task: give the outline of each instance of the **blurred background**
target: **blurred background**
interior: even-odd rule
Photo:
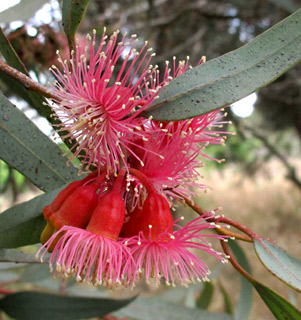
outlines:
[[[226,110],[228,123],[223,130],[236,132],[236,135],[229,135],[226,146],[209,146],[205,152],[213,158],[227,159],[221,164],[208,160],[202,170],[203,182],[211,187],[199,193],[197,201],[205,208],[209,210],[222,206],[224,214],[250,227],[263,236],[272,239],[279,245],[300,259],[301,253],[301,64],[283,75],[278,80],[248,97],[236,103]],[[118,28],[122,33],[137,34],[142,45],[145,39],[157,54],[152,64],[158,64],[162,70],[165,66],[165,61],[177,56],[177,60],[184,60],[188,55],[192,66],[196,65],[202,56],[212,59],[240,47],[301,7],[301,0],[234,0],[230,1],[214,0],[90,0],[86,15],[79,29],[79,37],[83,37],[94,29],[101,34],[105,25],[109,34]],[[68,43],[62,30],[60,4],[57,0],[12,0],[0,3],[0,25],[33,78],[44,84],[53,79],[47,68],[56,63],[56,50],[60,50],[62,56],[68,58]],[[0,160],[0,212],[14,204],[31,198],[40,192],[23,176]],[[239,298],[239,275],[227,264],[212,283],[219,283],[214,288],[213,297],[209,305],[209,310],[218,312],[223,310],[222,288],[230,292],[233,305]],[[301,299],[291,290],[268,274],[253,256],[253,250],[250,245],[243,245],[252,267],[254,276],[300,307]],[[46,120],[42,118],[23,100],[15,94],[0,78],[1,91],[31,119],[35,122],[44,133],[50,136],[52,131]],[[254,292],[254,304],[249,319],[272,319],[274,318]],[[194,307],[199,293],[193,290],[190,298],[188,293],[178,297],[179,303]],[[145,288],[146,294],[155,294],[149,288]],[[189,214],[188,208],[179,208]]]

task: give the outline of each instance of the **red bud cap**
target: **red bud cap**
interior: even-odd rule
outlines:
[[[163,196],[156,192],[152,192],[146,199],[141,210],[137,208],[130,214],[129,222],[124,223],[120,236],[123,237],[131,237],[139,234],[141,230],[143,233],[146,238],[152,237],[150,240],[157,240],[161,233],[166,232],[172,233],[173,229],[173,217],[171,213],[169,205],[167,201]]]
[[[104,236],[113,240],[117,240],[124,221],[125,215],[125,204],[124,200],[122,196],[122,186],[124,182],[124,175],[125,171],[121,170],[116,181],[113,186],[112,191],[111,191],[100,198],[99,202],[92,215],[88,225],[86,229],[91,232]]]
[[[77,189],[65,200],[63,204],[58,211],[48,219],[52,222],[56,229],[59,229],[65,225],[72,226],[80,228],[85,228],[87,225],[93,211],[97,205],[98,201],[97,189],[98,189],[96,184],[92,183],[91,185],[86,185],[82,186]]]
[[[57,212],[68,197],[79,187],[95,177],[97,175],[97,171],[95,171],[89,175],[85,178],[84,179],[71,182],[68,186],[61,191],[60,192],[50,205],[46,206],[43,210],[43,214],[46,220],[49,218],[52,213]]]

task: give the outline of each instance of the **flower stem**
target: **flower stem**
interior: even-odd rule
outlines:
[[[229,248],[228,244],[223,241],[221,241],[221,245],[225,253],[229,258],[228,259],[234,268],[245,278],[252,283],[256,280],[248,273],[247,273],[245,269],[243,269],[235,259],[232,254]]]
[[[245,233],[247,235],[243,235],[229,231],[224,228],[219,228],[218,231],[219,233],[230,236],[231,237],[235,237],[236,239],[248,242],[253,242],[253,239],[260,239],[260,237],[254,232],[247,227],[231,219],[222,216],[222,217],[219,218],[219,222],[222,222],[232,226],[241,231]],[[203,216],[207,217],[211,216],[210,211],[209,213],[205,211],[205,210],[192,200],[185,197],[184,198],[185,203],[200,215]],[[213,219],[212,219],[213,222],[217,220]],[[178,195],[175,191],[174,194]]]

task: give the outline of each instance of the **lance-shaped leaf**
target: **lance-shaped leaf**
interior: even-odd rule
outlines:
[[[234,320],[232,316],[224,313],[210,312],[202,310],[195,308],[185,307],[181,305],[174,303],[165,301],[161,299],[155,298],[137,298],[133,303],[128,306],[117,312],[117,316],[126,317],[143,320],[152,320],[156,319],[165,320],[181,320],[185,319],[200,320]]]
[[[301,292],[301,261],[290,255],[286,251],[271,243],[266,240],[259,241],[255,240],[254,242],[255,250],[259,258],[263,264],[272,274],[291,287]]]
[[[159,99],[155,101],[148,111],[144,113],[144,117],[152,116],[157,120],[165,121],[186,119],[201,115],[233,103],[275,80],[275,79],[301,61],[301,9],[276,25],[257,37],[252,41],[242,47],[187,71],[172,81],[160,93]]]
[[[300,310],[297,309],[289,302],[272,290],[260,283],[256,281],[252,283],[255,288],[265,303],[274,315],[277,320],[301,320],[301,314]]]
[[[7,262],[26,263],[41,263],[38,261],[36,261],[35,256],[31,254],[28,254],[18,250],[8,249],[0,249],[0,262]]]
[[[18,320],[54,320],[52,319],[61,320],[86,319],[100,317],[125,306],[134,300],[135,298],[119,300],[81,297],[71,297],[54,295],[40,292],[20,292],[18,293],[10,294],[0,300],[0,308],[11,317]]]
[[[52,202],[62,188],[59,188],[51,192],[38,196],[35,198],[26,202],[16,205],[8,209],[1,214],[0,215],[0,248],[15,248],[21,246],[37,243],[39,242],[41,233],[46,223],[42,215],[42,211],[44,207]]]
[[[70,49],[70,50],[74,49],[74,39],[76,31],[82,20],[85,14],[86,10],[89,0],[63,0],[62,5],[62,17],[64,30],[67,36]]]
[[[0,158],[22,173],[38,187],[42,190],[49,191],[59,187],[68,182],[77,179],[77,170],[72,166],[67,167],[66,162],[59,147],[37,128],[35,124],[29,120],[26,116],[2,95],[0,95],[0,140],[2,144],[0,151]]]
[[[253,290],[252,286],[245,278],[241,276],[241,286],[240,297],[235,310],[234,317],[237,320],[246,320],[252,307],[253,295]],[[243,250],[236,241],[230,240],[229,245],[236,259],[241,266],[249,273],[251,273],[250,265],[246,256]]]

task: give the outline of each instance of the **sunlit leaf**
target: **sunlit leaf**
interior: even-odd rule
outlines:
[[[300,320],[301,318],[301,314],[300,310],[296,309],[292,304],[279,295],[274,291],[270,289],[262,284],[258,282],[253,282],[253,285],[265,303],[274,315],[277,320]]]
[[[117,300],[109,299],[59,296],[40,292],[20,292],[18,293],[10,294],[0,300],[0,308],[11,317],[18,320],[54,320],[52,319],[61,320],[86,319],[100,317],[125,306],[134,300],[132,299]]]
[[[74,39],[76,31],[82,20],[85,14],[86,10],[89,0],[63,0],[62,3],[62,17],[64,30],[67,36],[70,49],[74,49]]]
[[[0,139],[2,144],[0,151],[0,158],[5,161],[24,175],[39,188],[45,191],[49,191],[59,187],[68,182],[77,179],[77,169],[72,166],[67,167],[66,163],[66,159],[63,155],[59,147],[37,128],[35,124],[29,120],[26,116],[2,95],[0,93]]]
[[[301,59],[301,9],[257,37],[251,42],[236,50],[221,56],[191,70],[189,70],[170,82],[171,83],[160,92],[159,99],[155,101],[148,111],[143,114],[147,117],[152,116],[157,120],[167,121],[191,118],[228,105],[248,95],[271,82],[298,63]]]
[[[254,244],[256,252],[260,260],[267,269],[275,276],[287,284],[291,287],[301,292],[301,261],[292,256],[284,250],[266,240],[259,241],[255,240]]]

